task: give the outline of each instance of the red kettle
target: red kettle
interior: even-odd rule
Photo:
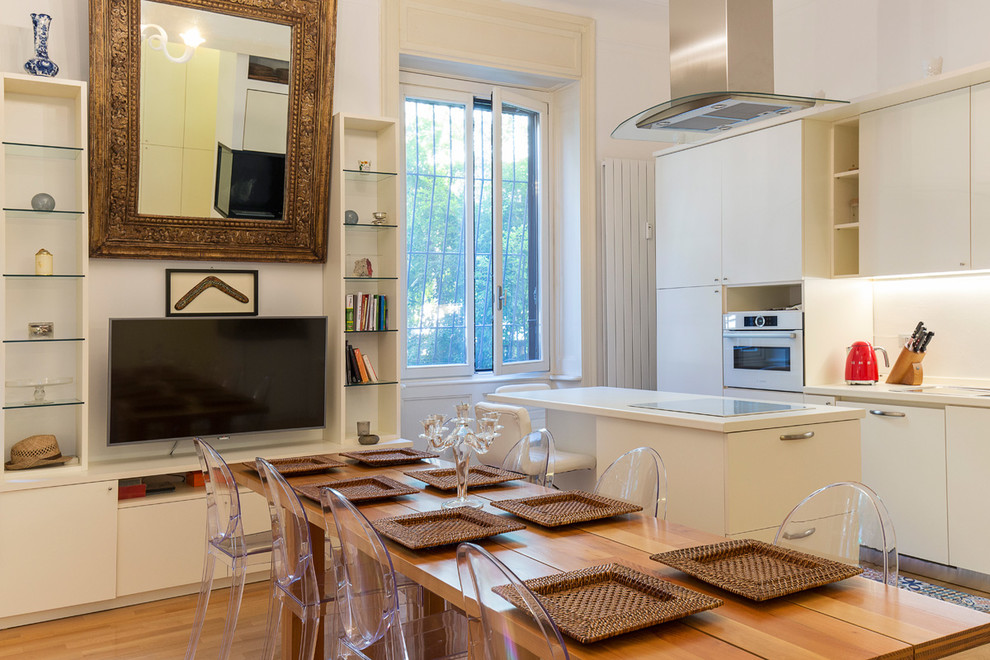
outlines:
[[[881,351],[884,356],[885,366],[889,366],[889,360],[886,350],[880,347],[874,348],[870,343],[863,341],[857,341],[847,348],[847,355],[845,367],[845,381],[851,385],[870,385],[875,383],[879,380],[878,367],[875,351]]]

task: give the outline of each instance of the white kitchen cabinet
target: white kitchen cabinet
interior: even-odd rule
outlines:
[[[707,286],[657,290],[657,333],[658,337],[657,360],[658,389],[662,391],[691,393],[722,396],[722,307],[721,286]]]
[[[757,538],[770,541],[790,510],[818,488],[839,481],[857,481],[861,479],[859,422],[854,420],[829,423],[800,425],[726,434],[726,510],[725,535],[743,538]]]
[[[725,140],[723,153],[721,242],[722,248],[722,282],[729,285],[736,284],[800,280],[803,274],[802,243],[802,122],[792,122]]]
[[[0,600],[0,618],[111,599],[115,597],[115,583],[117,512],[117,481],[108,481],[0,493],[0,583],[3,596]]]
[[[948,508],[949,564],[966,569],[990,574],[990,509],[986,505],[986,480],[990,465],[990,445],[987,441],[987,429],[990,424],[990,409],[947,406],[945,410],[946,444],[946,471],[948,487]]]
[[[971,256],[973,269],[990,269],[990,123],[984,120],[990,113],[990,82],[971,87],[971,162]]]
[[[827,171],[828,127],[825,123],[794,121],[657,157],[657,287],[704,286],[716,282],[733,285],[799,281],[803,276],[826,276],[828,272]]]
[[[947,484],[946,477],[946,417],[944,409],[874,403],[842,402],[840,406],[866,409],[867,414],[862,423],[862,482],[876,491],[886,506],[895,529],[898,553],[944,564],[949,564]]]
[[[657,158],[655,173],[656,179],[656,221],[657,287],[662,288],[711,285],[721,281],[721,164],[725,141],[673,153]]]
[[[965,88],[865,113],[860,117],[860,274],[870,276],[967,270],[970,266],[970,89]]]

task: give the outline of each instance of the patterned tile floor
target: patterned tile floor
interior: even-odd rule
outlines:
[[[940,584],[925,581],[913,576],[901,573],[898,577],[898,584],[899,588],[917,592],[935,598],[987,613],[990,613],[990,598],[965,592]],[[878,581],[882,581],[882,574],[875,569],[865,568],[863,576]]]

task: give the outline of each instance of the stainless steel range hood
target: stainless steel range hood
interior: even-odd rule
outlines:
[[[623,122],[612,133],[613,138],[659,141],[673,141],[685,132],[702,136],[827,102],[842,102],[826,99],[775,94],[773,78],[773,0],[670,0],[670,83],[672,100],[647,109]]]

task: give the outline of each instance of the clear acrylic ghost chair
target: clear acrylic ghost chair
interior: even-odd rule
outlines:
[[[207,538],[201,586],[192,629],[185,656],[188,660],[194,658],[203,627],[212,587],[215,566],[217,561],[231,568],[232,576],[224,631],[218,656],[225,660],[229,655],[240,607],[249,559],[260,558],[272,550],[272,536],[270,531],[251,534],[244,534],[238,489],[228,466],[219,454],[207,442],[195,437],[194,443],[204,480],[207,510]]]
[[[552,486],[553,473],[549,472],[550,458],[554,449],[552,436],[545,428],[525,436],[516,443],[505,456],[500,467],[526,476],[526,480],[532,483],[548,487]]]
[[[282,475],[269,463],[260,457],[256,459],[271,514],[273,545],[273,570],[271,596],[266,641],[263,657],[271,660],[274,656],[283,610],[287,608],[301,623],[299,660],[311,660],[314,656],[321,617],[327,612],[326,629],[335,626],[333,598],[337,591],[331,582],[334,578],[332,549],[326,547],[325,538],[313,539],[304,510],[295,492]],[[325,543],[324,565],[318,565],[314,557],[314,543]],[[322,589],[318,575],[322,572],[328,589]]]
[[[336,539],[334,545],[338,612],[338,626],[333,634],[327,633],[328,658],[382,658],[389,660],[460,658],[467,657],[467,621],[461,613],[452,609],[418,619],[404,620],[399,615],[399,596],[391,556],[380,537],[365,516],[334,488],[323,488],[321,492],[321,503],[328,535]]]
[[[469,618],[470,657],[474,660],[500,660],[508,658],[538,657],[542,660],[567,660],[569,656],[561,634],[546,610],[537,598],[509,568],[483,548],[473,543],[461,543],[457,549],[456,560],[465,609]],[[541,648],[521,647],[520,618],[537,631],[536,640],[541,634],[546,644],[545,648],[537,641],[533,643]],[[493,587],[503,585],[512,586],[524,603],[525,608],[516,608],[493,591]]]
[[[877,494],[867,486],[856,482],[837,482],[817,490],[807,497],[790,512],[777,532],[773,544],[873,570],[882,576],[885,584],[897,586],[898,560],[894,528],[886,508]]]
[[[533,432],[529,415],[525,407],[508,404],[485,402],[475,403],[475,416],[479,418],[486,413],[499,413],[498,425],[504,427],[487,452],[478,456],[479,460],[486,465],[500,466],[510,451],[521,440]],[[553,476],[577,470],[593,470],[597,464],[595,455],[560,450],[553,446],[548,465],[549,482],[545,485],[553,487]],[[516,386],[504,386],[496,391],[502,391],[507,387]],[[548,387],[538,388],[534,387],[530,389],[549,389]]]
[[[600,477],[595,487],[594,493],[642,506],[644,513],[664,519],[666,515],[667,485],[666,471],[662,460],[657,451],[649,447],[641,447],[627,452],[615,460]]]

